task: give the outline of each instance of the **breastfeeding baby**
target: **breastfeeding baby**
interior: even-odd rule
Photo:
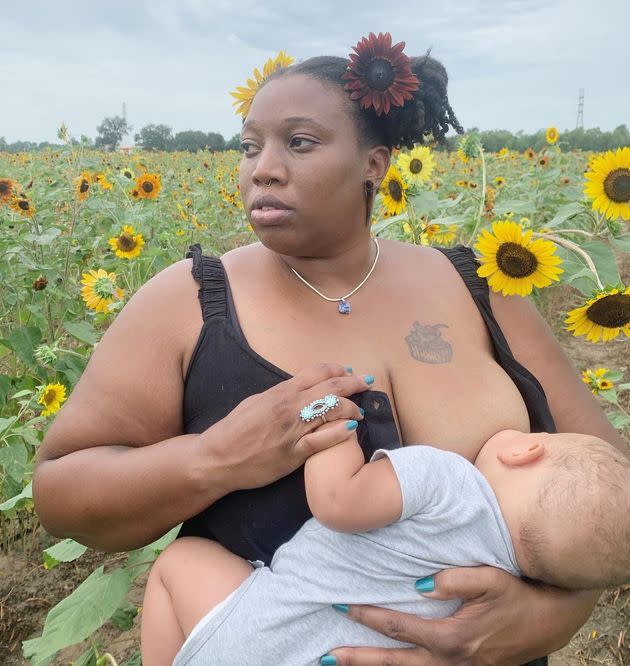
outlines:
[[[354,432],[338,421],[317,429],[340,443],[309,458],[304,468],[308,502],[314,517],[276,551],[270,566],[255,567],[211,541],[190,537],[175,541],[158,559],[147,584],[142,632],[144,666],[173,663],[177,666],[279,664],[294,666],[328,663],[321,656],[340,646],[393,647],[406,646],[343,616],[348,604],[372,604],[435,619],[453,614],[462,602],[437,600],[421,594],[431,590],[431,576],[444,568],[487,565],[555,586],[573,589],[599,589],[630,582],[630,461],[612,446],[595,437],[578,434],[523,433],[506,429],[495,434],[483,445],[473,465],[458,454],[421,444],[376,451],[367,465]]]

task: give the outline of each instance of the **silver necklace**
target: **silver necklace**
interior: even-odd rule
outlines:
[[[380,250],[376,237],[372,237],[376,248],[376,255],[373,264],[364,278],[353,290],[343,296],[335,298],[331,298],[326,296],[317,289],[306,280],[294,269],[290,265],[289,267],[294,274],[307,286],[321,297],[330,302],[338,302],[338,311],[342,314],[350,314],[351,310],[351,307],[347,299],[355,293],[367,280],[373,272],[379,258]]]

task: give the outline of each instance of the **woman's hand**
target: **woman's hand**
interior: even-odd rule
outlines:
[[[319,436],[314,431],[324,423],[320,416],[309,422],[300,419],[300,409],[330,393],[339,397],[339,404],[325,414],[326,422],[331,423],[341,420],[359,420],[363,419],[359,407],[346,397],[370,388],[373,378],[354,375],[339,364],[321,363],[308,367],[289,379],[244,400],[217,425],[221,427],[221,437],[213,436],[207,452],[223,470],[222,476],[226,481],[228,491],[265,486],[293,471],[304,463],[309,456],[337,443],[338,439]],[[204,441],[202,433],[199,440]]]
[[[600,592],[571,592],[549,587],[534,587],[498,569],[490,567],[444,569],[434,577],[435,587],[433,592],[423,593],[427,597],[440,600],[461,598],[464,605],[453,615],[444,619],[430,620],[412,615],[369,606],[349,606],[348,617],[396,640],[413,644],[418,647],[400,649],[342,648],[331,651],[338,666],[465,666],[485,665],[518,666],[563,647],[589,616]]]

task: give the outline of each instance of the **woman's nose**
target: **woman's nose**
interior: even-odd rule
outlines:
[[[252,182],[257,185],[265,185],[272,181],[284,182],[286,178],[286,167],[281,152],[278,148],[271,145],[266,145],[261,149],[256,158],[256,163],[252,173]]]

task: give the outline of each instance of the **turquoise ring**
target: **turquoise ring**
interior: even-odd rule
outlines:
[[[309,422],[316,418],[320,417],[324,418],[324,414],[339,405],[339,398],[333,394],[328,394],[322,398],[318,399],[303,407],[300,411],[300,419],[306,422]]]

